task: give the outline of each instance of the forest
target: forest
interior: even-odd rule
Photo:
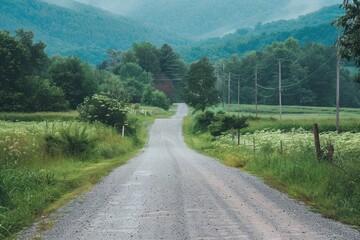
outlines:
[[[169,45],[165,44],[160,48],[148,42],[134,44],[132,48],[126,51],[111,50],[107,51],[107,59],[97,67],[82,61],[76,56],[68,56],[64,57],[57,55],[50,57],[44,52],[46,46],[43,42],[33,43],[34,33],[18,29],[14,37],[8,31],[0,31],[1,52],[0,56],[2,64],[0,66],[0,111],[12,112],[61,111],[75,109],[83,102],[86,97],[90,97],[96,94],[103,94],[124,103],[142,103],[146,105],[152,105],[168,109],[175,96],[172,81],[181,79],[186,70],[186,65],[182,61],[179,56]],[[168,87],[163,91],[155,90],[155,85],[160,89]]]
[[[283,42],[275,42],[268,46],[262,51],[254,51],[247,54],[240,58],[235,55],[223,60],[217,62],[216,66],[219,77],[218,88],[223,101],[228,102],[228,86],[230,78],[231,97],[231,103],[237,103],[238,81],[241,83],[240,98],[241,103],[255,103],[255,75],[257,72],[257,79],[258,103],[266,105],[277,105],[279,102],[279,62],[281,62],[282,85],[281,90],[284,105],[317,106],[335,106],[336,70],[336,52],[335,48],[313,43],[302,45],[295,38],[290,38]],[[342,69],[341,74],[340,94],[341,106],[346,107],[359,107],[360,101],[359,86],[353,82],[349,71]]]

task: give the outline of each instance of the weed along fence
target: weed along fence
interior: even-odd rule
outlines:
[[[225,147],[241,147],[246,149],[252,151],[255,156],[260,153],[265,154],[278,154],[289,155],[307,153],[311,152],[314,159],[333,161],[343,161],[345,157],[351,155],[353,156],[358,155],[360,156],[360,148],[358,147],[360,143],[360,133],[345,132],[338,134],[334,132],[326,132],[320,133],[317,131],[311,132],[300,128],[296,129],[294,128],[289,131],[285,131],[272,129],[266,129],[252,133],[247,133],[241,136],[239,146],[235,143],[233,133],[226,134],[219,137],[215,143]]]

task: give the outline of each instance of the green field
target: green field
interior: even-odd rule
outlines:
[[[186,118],[183,130],[186,142],[191,147],[203,153],[216,158],[227,165],[245,170],[262,178],[270,185],[308,204],[311,208],[327,217],[338,220],[360,228],[360,151],[358,147],[360,143],[360,111],[356,109],[342,109],[341,122],[342,132],[338,135],[335,131],[334,108],[298,107],[286,107],[283,121],[278,120],[276,113],[271,111],[277,109],[272,106],[259,106],[259,118],[255,118],[251,110],[253,106],[241,104],[242,114],[246,116],[251,116],[248,121],[250,126],[241,130],[240,145],[238,145],[236,135],[233,143],[230,131],[218,137],[213,137],[207,132],[199,132],[193,130],[199,113]],[[312,129],[312,123],[318,123],[320,127],[321,155],[320,162],[316,157]],[[233,105],[228,108],[230,114],[237,113],[233,110],[238,107]],[[209,109],[215,112],[224,109],[220,107]]]
[[[208,110],[216,112],[223,111],[229,114],[238,114],[238,109],[240,109],[239,114],[243,116],[248,116],[249,118],[250,127],[242,130],[242,133],[253,132],[259,129],[263,129],[267,128],[272,129],[280,129],[289,131],[293,128],[303,128],[310,131],[314,123],[318,123],[320,131],[336,131],[336,109],[333,107],[316,107],[294,106],[283,106],[282,111],[282,121],[280,121],[278,106],[272,106],[258,105],[258,119],[255,118],[256,114],[254,105],[242,105],[241,103],[240,108],[234,104],[223,107],[220,105],[216,107],[210,108]],[[340,130],[343,131],[360,132],[360,109],[352,108],[340,108]]]

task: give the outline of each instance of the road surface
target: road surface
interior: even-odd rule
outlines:
[[[85,240],[94,239],[151,239],[155,240],[164,239],[172,240],[199,239],[322,239],[360,239],[360,233],[344,225],[322,217],[318,214],[309,211],[306,206],[290,199],[285,195],[269,187],[252,175],[225,166],[215,160],[197,153],[185,146],[181,132],[182,119],[188,113],[185,104],[180,104],[176,115],[170,119],[157,119],[150,131],[150,139],[142,154],[133,159],[127,164],[115,170],[90,192],[80,197],[59,211],[53,227],[47,232],[37,233],[44,239],[80,239]],[[32,239],[34,228],[27,231],[20,239]]]

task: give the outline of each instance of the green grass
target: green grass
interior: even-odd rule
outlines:
[[[360,228],[360,152],[357,148],[358,144],[358,133],[344,133],[339,135],[323,132],[324,136],[330,134],[336,146],[333,165],[325,161],[319,162],[316,158],[312,141],[306,142],[308,138],[303,130],[298,133],[287,129],[310,125],[303,118],[290,120],[284,124],[278,120],[268,119],[251,120],[249,128],[242,131],[249,133],[241,139],[246,142],[246,146],[238,146],[232,143],[229,134],[219,138],[212,138],[209,133],[193,133],[192,129],[194,125],[194,116],[190,116],[184,122],[183,130],[186,142],[191,147],[200,152],[215,158],[227,165],[245,170],[262,178],[270,185],[288,194],[292,197],[305,202],[314,210],[326,216]],[[323,126],[331,122],[325,114],[314,119]],[[351,116],[348,122],[349,129],[355,128],[359,119]],[[277,135],[282,136],[284,143],[282,150],[279,146]],[[279,131],[264,131],[264,128],[277,129],[283,129],[283,137]],[[257,139],[254,153],[253,138]],[[345,144],[339,145],[337,138]],[[327,139],[323,139],[323,147]],[[289,136],[284,138],[285,134]]]
[[[0,239],[7,237],[11,239],[16,237],[15,233],[22,228],[30,225],[40,216],[45,215],[55,210],[79,194],[90,189],[113,169],[123,164],[140,151],[146,141],[148,129],[154,119],[160,117],[169,117],[174,112],[167,112],[157,108],[147,108],[152,114],[145,116],[140,113],[130,114],[132,118],[137,118],[138,126],[136,136],[122,138],[116,130],[100,124],[90,124],[74,121],[76,114],[72,113],[62,113],[54,114],[60,118],[52,121],[48,120],[49,113],[42,114],[37,112],[36,117],[25,118],[27,114],[16,114],[22,121],[0,121],[0,171]],[[69,122],[61,120],[63,115],[73,116]],[[26,123],[24,119],[34,119]],[[40,119],[48,119],[41,122]]]
[[[74,111],[70,111],[72,112],[45,112],[27,113],[23,113],[15,112],[3,113],[5,112],[0,113],[0,119],[1,121],[22,122],[32,122],[53,121],[73,121],[77,119],[78,115],[78,113]]]
[[[249,120],[250,127],[242,130],[243,134],[248,132],[252,133],[260,129],[280,129],[285,131],[289,131],[293,128],[301,128],[311,131],[314,123],[318,123],[320,132],[329,131],[335,131],[336,127],[335,123],[336,119],[335,115],[336,109],[331,107],[315,107],[293,106],[283,106],[283,112],[282,121],[279,120],[278,107],[274,106],[258,105],[258,119],[255,118],[255,109],[254,105],[240,105],[240,114],[246,116],[250,117]],[[350,108],[341,108],[340,117],[340,130],[344,132],[350,131],[353,132],[360,132],[360,109]],[[224,111],[230,114],[237,114],[238,105],[229,105],[224,108],[220,106],[208,109],[215,112]]]

